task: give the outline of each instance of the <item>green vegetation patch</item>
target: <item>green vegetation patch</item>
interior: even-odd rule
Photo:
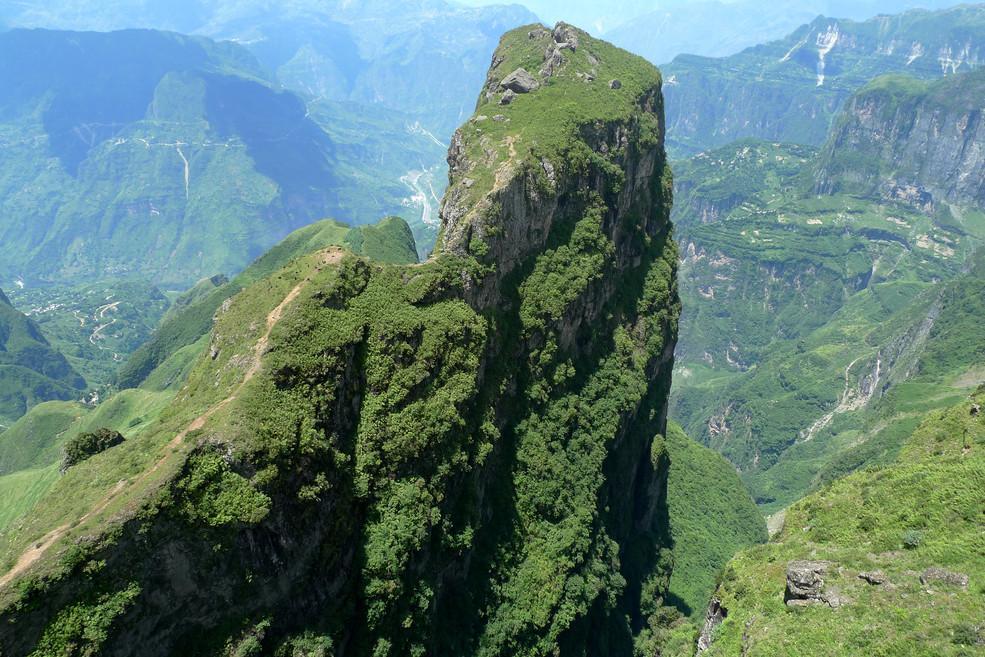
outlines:
[[[125,438],[121,433],[104,427],[92,432],[83,432],[68,440],[64,447],[65,456],[62,463],[62,469],[65,470],[95,455],[124,442]]]
[[[101,595],[91,603],[80,603],[64,609],[46,629],[36,649],[29,657],[67,657],[71,656],[88,657],[100,654],[100,650],[107,639],[114,621],[130,607],[141,592],[140,588],[135,582],[126,588],[111,594]]]
[[[674,565],[670,582],[670,591],[679,609],[698,623],[703,622],[705,610],[726,563],[737,551],[767,540],[766,524],[734,468],[717,453],[691,440],[676,423],[670,422],[666,437],[666,446],[670,459],[670,470],[667,495],[672,534],[674,541]]]

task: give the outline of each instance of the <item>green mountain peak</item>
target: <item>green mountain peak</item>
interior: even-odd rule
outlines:
[[[67,470],[29,516],[0,538],[0,624],[17,623],[16,634],[0,632],[0,650],[11,655],[75,645],[149,656],[192,651],[285,654],[338,650],[354,655],[534,655],[638,650],[653,653],[675,611],[665,605],[671,542],[664,489],[669,464],[663,436],[677,324],[676,247],[671,236],[669,168],[662,149],[659,74],[643,61],[563,25],[551,31],[538,27],[506,35],[488,79],[501,81],[520,68],[547,67],[512,77],[532,91],[512,99],[501,120],[468,123],[451,149],[453,188],[441,211],[444,231],[437,254],[417,265],[407,225],[396,218],[356,230],[325,222],[302,230],[241,275],[183,308],[212,330],[163,333],[132,373],[146,385],[171,360],[193,355],[185,384],[154,423]],[[212,591],[236,592],[219,606]],[[132,641],[152,630],[155,642]]]

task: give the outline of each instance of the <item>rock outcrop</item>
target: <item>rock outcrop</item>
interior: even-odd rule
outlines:
[[[786,585],[784,600],[788,606],[807,606],[817,604],[825,604],[833,608],[837,608],[846,602],[836,589],[826,588],[824,577],[834,564],[826,561],[794,561],[787,564],[786,575]]]
[[[967,588],[969,583],[969,577],[967,574],[951,571],[938,567],[931,567],[926,569],[920,574],[920,582],[926,586],[934,583],[938,583],[963,588]]]
[[[500,84],[502,89],[511,91],[515,93],[528,93],[537,89],[540,85],[535,78],[523,68],[518,68],[504,78]]]
[[[698,656],[710,648],[715,630],[724,620],[728,614],[728,610],[723,607],[719,598],[715,596],[710,602],[706,613],[704,623],[698,639],[696,652]]]

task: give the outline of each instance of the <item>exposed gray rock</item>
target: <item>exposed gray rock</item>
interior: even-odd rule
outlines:
[[[925,585],[936,582],[963,588],[967,588],[969,581],[969,577],[967,574],[951,571],[938,567],[929,567],[920,576],[921,583]]]
[[[873,585],[881,585],[887,582],[887,579],[885,575],[882,571],[877,570],[875,571],[859,573],[858,578],[863,580]]]
[[[552,40],[545,50],[544,63],[539,72],[542,77],[547,78],[552,76],[567,61],[561,52],[567,50],[575,52],[579,45],[579,39],[577,31],[569,25],[562,23],[558,23],[552,33]]]
[[[610,89],[619,90],[622,86],[621,81],[617,79],[614,79],[609,82],[609,85]]]
[[[826,561],[793,561],[788,564],[786,572],[786,587],[784,599],[788,606],[804,606],[821,603],[827,604],[834,608],[846,603],[837,590],[825,591],[823,577],[832,564]]]
[[[849,101],[841,118],[833,127],[827,144],[818,157],[815,192],[879,193],[889,199],[905,202],[925,212],[931,212],[945,203],[981,205],[985,200],[985,116],[981,99],[985,93],[985,71],[976,71],[949,77],[927,87],[923,92],[900,96],[872,88],[861,91]]]
[[[552,188],[556,187],[557,181],[556,171],[555,168],[551,162],[545,158],[542,158],[541,163],[543,169]]]
[[[516,98],[517,94],[511,89],[507,89],[503,94],[499,102],[502,105],[508,105]]]
[[[493,116],[493,120],[497,122],[505,122],[510,120],[506,117],[507,116],[501,114],[498,114]]]
[[[576,30],[571,26],[560,21],[555,27],[552,34],[554,40],[560,47],[569,49],[573,51],[577,50],[579,43],[579,38]]]
[[[552,76],[566,61],[562,54],[560,49],[557,44],[553,44],[546,49],[544,59],[544,63],[539,72],[542,77],[547,78]]]
[[[500,84],[500,87],[505,90],[511,90],[516,93],[528,93],[537,89],[540,85],[533,76],[523,68],[518,68],[503,79]]]
[[[697,654],[699,655],[705,651],[710,647],[715,629],[721,624],[728,614],[728,610],[722,606],[719,598],[713,597],[706,611],[705,621],[698,639],[697,646]]]

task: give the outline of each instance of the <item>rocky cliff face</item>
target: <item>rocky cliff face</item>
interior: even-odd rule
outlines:
[[[982,206],[985,201],[985,71],[979,70],[930,84],[899,77],[888,77],[877,80],[852,97],[822,152],[816,171],[818,193],[848,192],[879,195],[930,211],[941,202]]]
[[[156,434],[140,445],[117,446],[73,468],[51,496],[78,482],[92,482],[72,511],[47,509],[2,546],[7,573],[0,582],[0,650],[5,655],[60,654],[70,646],[104,654],[509,655],[655,654],[660,644],[662,596],[669,572],[665,490],[668,464],[663,439],[677,325],[676,249],[670,234],[671,179],[664,154],[659,73],[651,65],[567,25],[552,30],[532,25],[504,36],[474,116],[456,135],[449,157],[451,172],[437,254],[423,266],[382,266],[333,249],[318,252],[244,291],[221,308],[210,346]],[[99,490],[127,462],[131,476]]]
[[[667,114],[669,145],[677,155],[690,154],[746,137],[814,145],[823,144],[832,120],[852,93],[877,75],[898,72],[924,79],[936,79],[977,69],[985,60],[983,21],[984,10],[979,4],[932,12],[917,10],[893,16],[880,16],[864,22],[819,17],[784,39],[748,49],[729,57],[715,59],[688,55],[679,57],[663,69],[667,79]]]

